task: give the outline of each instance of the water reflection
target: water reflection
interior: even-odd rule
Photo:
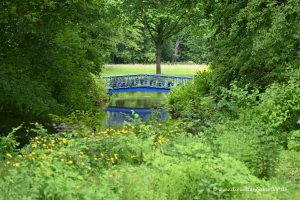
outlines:
[[[123,108],[110,107],[106,108],[106,110],[108,113],[108,119],[107,124],[110,126],[114,125],[123,124],[126,120],[126,122],[130,122],[133,120],[134,116],[134,114],[138,114],[139,116],[142,120],[146,120],[150,118],[151,117],[157,118],[163,120],[167,120],[168,114],[165,110],[161,109],[157,110],[146,108]]]
[[[112,95],[109,106],[106,108],[107,114],[107,122],[108,126],[122,124],[126,121],[128,122],[132,121],[133,113],[138,114],[142,120],[150,119],[148,118],[153,117],[158,118],[166,121],[168,113],[163,109],[161,109],[163,105],[167,103],[167,98],[166,94],[162,93],[154,93],[136,92],[132,93],[121,93]]]

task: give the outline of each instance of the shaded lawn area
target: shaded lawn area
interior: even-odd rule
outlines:
[[[155,64],[107,64],[103,70],[103,76],[123,75],[136,74],[154,74],[157,72],[155,71],[156,67]],[[193,76],[198,71],[204,70],[208,68],[208,66],[206,65],[194,64],[162,64],[162,74],[168,75],[189,76]]]

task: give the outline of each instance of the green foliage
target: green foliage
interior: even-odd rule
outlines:
[[[163,43],[180,32],[186,27],[190,26],[192,21],[199,16],[199,10],[197,1],[185,0],[177,1],[179,0],[160,1],[148,0],[150,1],[129,0],[122,0],[122,5],[126,7],[126,11],[131,18],[137,20],[142,23],[149,33],[152,41],[155,46],[156,50],[156,73],[161,75],[161,63],[162,47]]]
[[[241,89],[234,86],[229,90],[223,91],[223,99],[217,104],[222,108],[227,107],[226,111],[230,116],[234,115],[235,119],[230,118],[223,124],[211,131],[223,133],[219,136],[214,132],[212,139],[218,138],[215,142],[221,152],[227,152],[234,157],[245,162],[249,168],[253,170],[253,173],[260,177],[271,177],[277,164],[280,150],[282,147],[287,148],[289,142],[288,138],[291,138],[290,142],[291,148],[297,148],[297,141],[294,140],[299,129],[299,125],[297,122],[299,119],[299,84],[293,81],[291,81],[286,84],[273,84],[262,94],[258,95],[258,91],[254,90],[249,94],[249,89]],[[243,144],[241,147],[239,144]]]
[[[110,18],[104,2],[88,1],[84,2],[72,1],[61,2],[56,0],[48,1],[31,1],[27,0],[21,2],[17,1],[1,2],[0,7],[1,11],[0,18],[1,33],[0,46],[0,70],[1,78],[0,82],[1,104],[0,112],[1,120],[1,133],[7,132],[10,127],[16,126],[24,121],[43,120],[51,113],[62,115],[77,109],[94,109],[102,95],[98,88],[104,88],[94,80],[92,73],[98,73],[114,43],[107,38],[114,37],[112,24],[115,24],[114,20],[107,24]]]
[[[288,141],[288,149],[299,152],[300,150],[300,130],[295,130],[297,131],[293,131],[289,134]]]
[[[97,112],[87,111],[77,110],[66,116],[62,117],[55,115],[50,115],[49,117],[53,123],[53,127],[57,129],[57,131],[63,131],[76,128],[77,129],[86,129],[95,130],[99,129],[102,125],[101,123],[104,119],[104,112]]]
[[[16,150],[16,149],[18,146],[19,145],[15,138],[14,134],[17,130],[21,128],[21,126],[20,126],[16,128],[14,128],[12,132],[6,136],[0,137],[0,158],[4,158],[3,157],[8,154],[6,153],[13,155]]]
[[[130,25],[129,21],[124,27],[122,32],[120,32],[120,37],[119,42],[117,46],[116,52],[111,55],[113,63],[124,63],[128,64],[133,63],[155,63],[155,50],[152,44],[150,36],[148,32],[146,32],[145,27],[141,24],[136,21],[134,25]]]
[[[228,87],[233,81],[237,80],[240,87],[250,83],[251,86],[255,86],[259,88],[264,88],[275,81],[285,81],[284,71],[287,67],[298,69],[300,64],[299,55],[299,17],[299,11],[300,5],[298,0],[280,1],[273,0],[269,1],[252,0],[250,1],[234,1],[230,2],[214,1],[206,1],[204,4],[206,16],[213,32],[209,38],[209,49],[212,59],[212,66],[215,71],[214,80],[214,85]]]
[[[23,199],[27,198],[36,199],[44,198],[49,199],[185,199],[238,199],[242,197],[243,192],[236,192],[222,191],[229,188],[258,187],[269,187],[267,183],[251,175],[249,170],[240,162],[232,158],[226,154],[214,155],[210,148],[203,144],[198,136],[189,136],[179,127],[174,128],[172,124],[165,126],[161,125],[157,126],[141,124],[137,126],[124,127],[120,129],[108,129],[97,132],[93,132],[85,130],[76,130],[57,135],[45,135],[45,130],[40,127],[35,129],[39,134],[23,149],[16,151],[15,155],[6,155],[4,168],[0,169],[0,198],[7,199]],[[258,195],[254,193],[248,195],[253,199]]]
[[[121,171],[121,186],[125,187],[122,194],[127,199],[232,199],[241,195],[240,193],[221,192],[222,189],[235,187],[239,188],[246,185],[257,184],[264,184],[249,174],[248,170],[243,164],[231,158],[226,155],[222,155],[218,158],[212,157],[208,148],[201,143],[191,142],[197,138],[180,138],[175,145],[171,148],[162,149],[162,153],[155,153],[152,157],[147,159],[147,164],[151,166],[149,169],[146,164],[139,167],[128,167]],[[146,174],[147,179],[140,179]],[[170,146],[173,145],[171,141]]]
[[[274,175],[274,171],[277,166],[278,159],[278,155],[280,150],[280,146],[278,145],[277,138],[271,135],[263,124],[256,121],[252,122],[244,118],[242,118],[239,120],[231,122],[227,122],[222,125],[217,126],[209,132],[203,134],[211,137],[209,142],[212,143],[218,152],[225,152],[244,163],[248,166],[252,173],[261,178],[269,178]]]
[[[209,63],[214,60],[213,59],[210,54],[209,44],[209,37],[210,39],[212,33],[209,21],[207,21],[203,19],[197,21],[197,24],[195,24],[184,31],[180,33],[179,37],[181,41],[179,52],[179,56],[178,61],[183,62],[191,61],[195,63],[203,64],[205,63]]]
[[[191,11],[194,11],[198,9],[197,2],[189,1],[175,1],[171,0],[166,2],[162,1],[142,1],[144,2],[136,1],[124,1],[123,3],[128,7],[128,11],[132,17],[142,22],[149,32],[154,43],[162,42],[176,34],[180,32],[184,27],[189,26],[186,20],[189,20],[195,14]]]
[[[299,123],[300,105],[300,101],[299,97],[300,93],[300,87],[299,82],[290,81],[286,84],[274,84],[269,87],[264,94],[260,95],[261,101],[262,101],[257,107],[257,111],[258,116],[265,125],[269,127],[279,140],[284,147],[287,148],[288,138],[291,133],[289,132],[295,131],[300,129]]]
[[[279,177],[284,178],[294,183],[299,183],[300,179],[300,159],[299,152],[294,151],[292,150],[288,150],[290,151],[284,150],[286,151],[282,151],[280,155],[280,162],[278,167],[276,170],[276,172]]]
[[[267,88],[264,93],[259,94],[258,89],[252,89],[248,85],[243,88],[238,87],[233,83],[230,89],[222,88],[218,102],[211,101],[210,104],[204,104],[205,100],[213,98],[205,96],[210,90],[211,86],[211,79],[205,79],[210,76],[205,72],[205,76],[196,77],[194,83],[183,89],[174,90],[170,96],[171,112],[175,118],[179,116],[188,124],[198,133],[203,136],[203,140],[212,146],[215,152],[220,152],[227,153],[246,164],[253,174],[261,178],[269,178],[273,177],[278,163],[280,151],[284,148],[288,148],[298,150],[299,143],[297,134],[299,130],[299,103],[300,88],[299,83],[293,80],[283,83],[274,83]],[[198,127],[207,127],[205,129]],[[176,116],[177,112],[180,115]]]
[[[207,71],[198,72],[194,78],[193,84],[187,86],[173,89],[169,96],[169,106],[168,108],[173,118],[182,118],[184,122],[188,125],[189,131],[195,134],[204,129],[208,127],[218,118],[217,114],[213,113],[216,108],[215,107],[214,100],[208,95],[210,91],[211,77],[211,72],[207,70]]]
[[[191,199],[296,199],[299,195],[300,108],[299,11],[299,0],[279,1],[201,1],[148,1],[126,0],[96,1],[92,0],[80,1],[75,0],[65,1],[52,0],[46,1],[13,0],[0,3],[0,24],[1,28],[0,47],[0,134],[5,135],[11,128],[25,122],[5,137],[0,137],[0,199]],[[153,62],[155,56],[151,41],[156,45],[157,62],[173,60],[174,40],[182,42],[182,48],[177,59],[204,62],[212,61],[210,70],[197,73],[192,84],[181,88],[176,88],[169,94],[169,110],[173,119],[165,123],[155,119],[145,122],[136,117],[133,124],[127,124],[116,129],[112,128],[103,129],[99,122],[101,117],[97,109],[106,101],[106,84],[96,78],[110,55],[113,62]],[[261,187],[267,188],[277,186],[288,187],[288,193],[246,193],[242,191],[227,191],[234,188],[240,189]],[[41,125],[29,121],[54,122],[59,134],[52,134]],[[25,129],[22,144],[16,141],[21,137],[16,132]],[[191,24],[196,26],[185,31],[181,31]],[[198,21],[204,11],[205,19]]]

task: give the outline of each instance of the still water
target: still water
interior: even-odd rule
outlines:
[[[167,111],[163,108],[167,102],[167,93],[157,93],[153,92],[149,93],[145,92],[131,92],[129,93],[120,93],[111,95],[109,104],[106,109],[107,115],[107,124],[110,126],[123,124],[125,121],[130,122],[134,117],[134,113],[139,115],[142,120],[146,120],[152,117],[158,118],[163,120],[167,120]]]

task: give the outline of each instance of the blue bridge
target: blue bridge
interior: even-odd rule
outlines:
[[[170,92],[172,88],[176,87],[177,86],[183,86],[188,84],[192,79],[192,77],[184,76],[178,76],[158,75],[142,74],[138,74],[136,75],[113,76],[107,76],[102,78],[107,81],[108,87],[108,93],[110,94],[124,92]]]

